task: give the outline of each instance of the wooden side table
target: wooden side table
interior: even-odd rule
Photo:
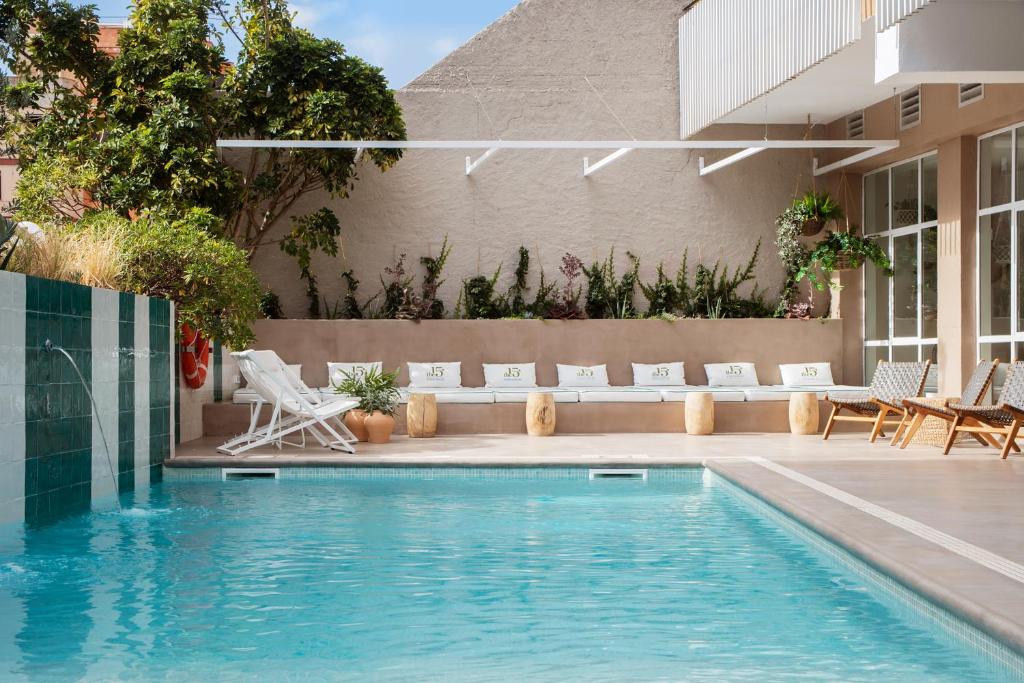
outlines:
[[[817,433],[819,424],[819,409],[817,395],[813,392],[795,392],[790,394],[789,401],[789,421],[791,433],[797,435],[809,435]]]
[[[530,436],[550,436],[554,434],[556,423],[556,414],[553,394],[549,392],[530,392],[527,398],[525,415],[527,432]]]
[[[406,409],[407,431],[410,438],[429,438],[435,436],[437,427],[437,410],[436,395],[428,393],[412,393],[409,397]]]
[[[692,392],[686,394],[685,403],[685,413],[684,418],[686,433],[694,435],[709,435],[714,433],[714,406],[713,395],[709,392]]]

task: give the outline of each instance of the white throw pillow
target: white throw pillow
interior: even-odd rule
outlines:
[[[530,388],[536,387],[535,363],[523,363],[521,364],[482,364],[485,378],[485,387],[490,388],[525,387]]]
[[[632,363],[634,386],[676,386],[685,385],[684,362],[669,362],[671,363],[649,364]]]
[[[294,378],[289,377],[289,380],[299,379],[298,383],[292,381],[293,386],[297,389],[305,389],[304,385],[301,379],[301,374],[302,364],[287,364],[286,367],[294,374]]]
[[[410,381],[409,388],[457,388],[461,386],[461,362],[415,363],[409,362],[408,365]]]
[[[608,387],[609,383],[606,365],[584,366],[556,364],[559,387]]]
[[[705,368],[709,386],[715,387],[728,386],[759,386],[754,363],[716,363],[714,364],[705,364]]]
[[[820,363],[790,364],[779,364],[783,384],[787,386],[830,386],[834,384],[829,362]]]
[[[331,362],[327,363],[329,382],[333,387],[339,384],[345,379],[346,372],[349,376],[360,377],[364,375],[372,369],[382,373],[382,362],[379,361],[375,362]]]

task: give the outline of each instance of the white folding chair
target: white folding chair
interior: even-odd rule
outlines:
[[[249,385],[259,395],[251,414],[248,432],[223,443],[217,450],[228,455],[238,455],[252,449],[267,445],[273,445],[280,449],[284,444],[305,447],[305,433],[309,432],[324,448],[354,453],[357,439],[340,419],[344,413],[358,406],[357,400],[342,400],[326,401],[306,387],[298,376],[290,370],[275,352],[247,350],[232,353]],[[271,418],[265,426],[258,426],[259,418],[264,404],[272,406]],[[285,437],[298,431],[303,439],[301,443],[285,441]]]

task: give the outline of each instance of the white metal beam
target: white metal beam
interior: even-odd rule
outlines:
[[[262,140],[222,139],[215,144],[222,148],[293,148],[316,149],[421,149],[452,150],[525,149],[530,150],[557,149],[578,150],[601,149],[619,150],[624,148],[633,149],[734,149],[741,150],[749,148],[776,149],[854,149],[876,148],[891,149],[898,147],[898,140],[628,140],[612,141],[538,140],[443,140],[437,141],[417,140]]]
[[[592,165],[590,165],[588,156],[583,158],[583,177],[589,176],[605,166],[612,163],[632,150],[632,148],[621,148],[616,151],[604,157]]]
[[[496,151],[498,151],[498,147],[491,147],[486,150],[478,159],[474,161],[471,156],[466,156],[465,174],[468,176]]]
[[[820,176],[858,162],[881,154],[894,148],[886,146],[876,146],[819,168],[817,156],[813,158],[813,176]]]
[[[726,157],[718,161],[705,166],[705,160],[704,156],[698,156],[698,167],[700,176],[705,176],[732,164],[766,150],[763,148],[751,147]]]

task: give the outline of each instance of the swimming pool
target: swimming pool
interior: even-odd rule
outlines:
[[[940,625],[894,595],[894,589],[711,473],[696,469],[651,470],[650,480],[588,480],[586,470],[460,470],[358,469],[293,480],[167,481],[125,499],[126,511],[80,516],[25,533],[9,527],[0,540],[0,677],[4,680],[132,679],[191,680],[367,679],[378,680],[615,680],[762,681],[790,677],[850,681],[1013,681],[1020,661],[1005,651],[990,657],[964,642],[978,633]]]

